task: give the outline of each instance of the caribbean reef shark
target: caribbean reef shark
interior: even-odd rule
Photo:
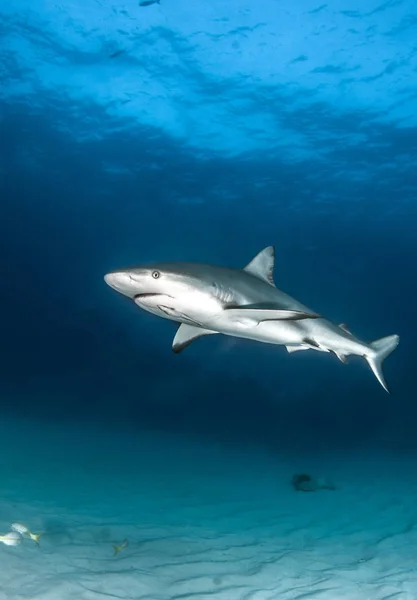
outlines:
[[[382,369],[383,360],[399,345],[399,335],[393,335],[368,343],[359,340],[343,325],[337,325],[319,315],[295,299],[275,287],[273,276],[275,253],[274,247],[270,246],[261,251],[243,270],[196,263],[160,263],[113,271],[104,276],[106,283],[121,294],[130,298],[141,308],[158,316],[181,323],[173,341],[173,351],[177,354],[199,337],[214,334],[221,334],[285,346],[289,353],[310,349],[322,352],[333,352],[344,364],[349,355],[357,355],[365,358],[382,387],[388,392]]]

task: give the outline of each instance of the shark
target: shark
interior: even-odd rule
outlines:
[[[382,369],[383,361],[399,344],[399,335],[392,335],[367,343],[354,336],[345,324],[335,324],[276,287],[274,280],[275,248],[270,245],[260,252],[242,269],[191,262],[175,262],[157,263],[115,270],[104,275],[105,282],[118,293],[131,299],[140,308],[157,316],[180,323],[172,344],[173,352],[179,353],[200,337],[218,334],[284,346],[289,353],[310,350],[331,353],[345,364],[349,355],[363,356],[384,390],[389,392]]]

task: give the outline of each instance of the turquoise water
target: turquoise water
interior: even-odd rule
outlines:
[[[151,599],[196,598],[335,598],[413,598],[417,590],[414,553],[416,536],[414,500],[417,484],[412,461],[392,449],[376,456],[367,446],[350,455],[314,456],[314,452],[272,452],[237,442],[233,444],[181,435],[168,435],[135,427],[135,431],[111,427],[72,427],[33,420],[9,420],[1,425],[1,463],[3,487],[1,498],[1,524],[4,531],[13,521],[22,521],[34,531],[43,533],[38,547],[28,539],[16,548],[2,547],[2,598],[83,598],[106,597]],[[307,471],[331,480],[336,490],[311,493],[295,492],[291,485],[292,474],[307,467]],[[127,540],[127,546],[115,556],[113,547]]]

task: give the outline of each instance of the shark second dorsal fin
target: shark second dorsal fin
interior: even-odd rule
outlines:
[[[195,340],[203,336],[214,334],[218,332],[210,330],[186,324],[181,324],[177,331],[173,341],[172,349],[174,353],[179,353],[191,344]]]
[[[275,260],[275,248],[272,246],[268,246],[254,257],[250,263],[244,268],[244,270],[273,286],[275,286],[273,276]]]
[[[352,335],[348,327],[345,323],[341,323],[340,325],[339,323],[339,327],[344,331],[350,335]]]

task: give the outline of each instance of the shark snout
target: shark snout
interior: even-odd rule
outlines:
[[[129,296],[133,295],[132,284],[131,279],[127,273],[121,271],[117,272],[113,272],[107,273],[104,277],[105,282],[113,289],[122,294]]]
[[[120,277],[119,276],[117,273],[108,273],[104,275],[104,279],[107,285],[108,285],[113,288],[114,287],[117,285],[117,282]]]
[[[104,277],[105,282],[110,286],[111,286],[112,279],[112,275],[110,272],[109,274],[105,274]]]

